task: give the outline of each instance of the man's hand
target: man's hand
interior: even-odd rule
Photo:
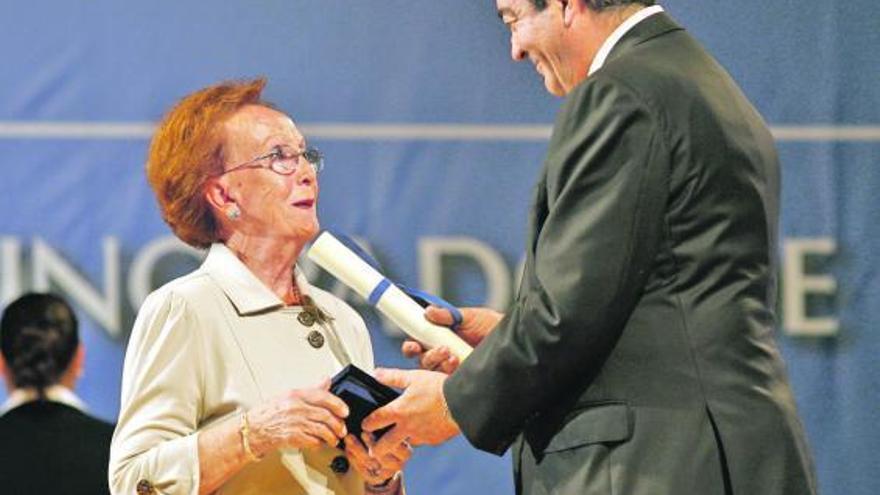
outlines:
[[[429,444],[434,445],[444,442],[461,432],[448,412],[442,388],[447,376],[441,373],[421,370],[377,369],[374,377],[388,386],[406,389],[402,395],[387,405],[375,411],[365,419],[362,425],[366,431],[375,431],[390,425],[395,425],[372,448],[373,455],[380,458],[394,451],[400,443],[407,441],[413,445]]]
[[[486,308],[460,308],[463,320],[456,333],[470,345],[477,346],[497,325],[504,315],[496,311]],[[450,374],[456,370],[460,363],[457,357],[451,354],[448,348],[443,347],[427,350],[418,341],[406,340],[402,345],[402,353],[408,358],[418,358],[420,367],[424,369]],[[429,306],[425,312],[426,319],[438,325],[451,326],[453,322],[452,315],[448,310],[435,306]]]
[[[410,458],[412,454],[412,447],[406,442],[402,442],[395,446],[386,446],[387,453],[380,456],[374,456],[376,443],[373,439],[373,435],[369,433],[363,433],[360,439],[351,434],[345,436],[345,445],[346,455],[365,482],[371,485],[378,485],[391,478],[398,472],[402,470],[405,464]]]

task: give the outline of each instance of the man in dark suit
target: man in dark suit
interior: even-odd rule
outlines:
[[[0,370],[9,391],[9,398],[0,410],[0,493],[14,495],[59,493],[91,495],[108,493],[107,470],[113,425],[94,418],[84,412],[84,405],[72,391],[83,368],[84,352],[78,336],[77,320],[72,310],[64,300],[54,295],[30,293],[20,297],[7,307],[0,322]]]
[[[413,443],[438,443],[461,431],[475,447],[498,455],[513,447],[517,493],[802,495],[816,492],[812,463],[779,352],[774,341],[779,167],[773,140],[764,122],[731,78],[693,38],[651,1],[611,0],[497,0],[499,15],[511,30],[512,58],[532,60],[551,94],[565,96],[533,200],[524,275],[517,298],[501,321],[485,309],[465,311],[464,336],[479,346],[461,366],[442,348],[423,354],[422,364],[452,373],[389,370],[377,374],[387,384],[408,388],[401,398],[366,420],[368,430],[396,423],[386,442],[408,437]],[[429,319],[445,321],[439,310],[431,310]]]

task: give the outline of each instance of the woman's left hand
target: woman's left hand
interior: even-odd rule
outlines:
[[[392,477],[401,470],[412,454],[412,447],[406,442],[402,442],[381,458],[373,457],[372,452],[377,442],[373,440],[371,432],[363,432],[360,441],[352,434],[347,435],[344,439],[347,456],[366,483],[372,485],[379,485]]]

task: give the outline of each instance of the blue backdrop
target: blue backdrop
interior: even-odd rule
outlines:
[[[124,344],[136,309],[147,291],[196,266],[198,257],[170,239],[142,174],[151,126],[178,97],[218,80],[266,75],[270,82],[266,96],[291,113],[327,157],[320,207],[322,224],[363,238],[393,279],[434,291],[459,304],[489,304],[502,308],[510,298],[523,250],[526,210],[559,100],[549,97],[531,66],[510,62],[508,39],[490,0],[402,1],[381,2],[266,0],[118,2],[114,1],[0,0],[0,42],[5,57],[0,77],[0,306],[27,289],[51,289],[71,297],[82,317],[88,369],[78,391],[99,417],[116,418]],[[736,78],[774,129],[783,162],[781,345],[816,459],[823,494],[870,495],[879,493],[880,375],[880,276],[880,166],[880,7],[875,0],[694,2],[668,0],[663,5],[710,49]],[[508,460],[477,452],[460,439],[438,448],[420,449],[407,471],[410,493],[453,494],[513,493]],[[315,278],[346,298],[369,319],[379,364],[408,365],[398,354],[399,336],[355,297],[315,270]]]

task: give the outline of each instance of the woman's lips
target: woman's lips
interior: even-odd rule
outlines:
[[[293,202],[292,205],[298,208],[309,209],[313,207],[315,203],[315,199],[304,199]]]

